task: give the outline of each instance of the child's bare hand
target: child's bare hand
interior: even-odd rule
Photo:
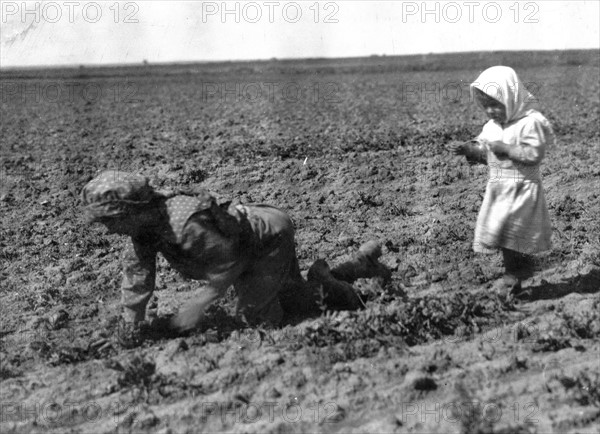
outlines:
[[[454,142],[451,142],[446,145],[446,149],[447,149],[455,155],[464,155],[465,146],[465,142],[456,141],[452,141]]]
[[[200,296],[176,315],[170,322],[170,328],[179,332],[183,332],[191,330],[199,326],[205,318],[205,312],[212,302],[217,298],[218,290],[209,286],[208,286]]]

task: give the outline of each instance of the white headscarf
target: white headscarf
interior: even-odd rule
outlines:
[[[505,106],[506,110],[507,123],[517,120],[529,114],[533,109],[534,97],[525,87],[518,77],[516,73],[512,68],[504,66],[495,66],[489,68],[482,72],[476,80],[470,85],[472,95],[474,87],[500,102]]]

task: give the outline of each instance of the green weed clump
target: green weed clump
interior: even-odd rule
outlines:
[[[591,406],[600,407],[600,373],[587,370],[580,372],[575,379],[576,400],[580,405],[587,406]]]
[[[555,352],[565,348],[582,348],[578,340],[585,339],[596,339],[600,334],[600,298],[596,298],[588,308],[571,311],[563,311],[561,307],[558,310],[558,321],[553,322],[549,329],[540,334],[535,340],[535,343],[532,349],[535,352]]]
[[[368,305],[366,310],[354,312],[343,312],[321,317],[302,335],[302,344],[320,347],[334,346],[343,343],[352,343],[352,350],[366,343],[376,343],[387,346],[407,345],[412,346],[450,336],[461,334],[463,339],[487,327],[499,324],[506,318],[513,307],[493,294],[473,294],[466,292],[458,292],[444,295],[412,298],[405,301],[395,298],[388,300],[379,300]],[[371,345],[373,350],[378,349],[378,345]]]
[[[594,300],[591,308],[573,313],[562,312],[561,317],[564,322],[565,329],[569,331],[572,336],[583,339],[593,339],[600,336],[600,297]]]
[[[124,363],[116,362],[111,366],[111,368],[120,372],[118,380],[119,386],[124,387],[128,387],[141,386],[147,388],[151,382],[151,379],[155,372],[156,366],[155,361],[139,354],[134,354],[131,358]]]
[[[600,373],[588,369],[584,369],[576,374],[575,376],[562,376],[558,378],[558,380],[572,398],[579,404],[583,406],[600,406]]]

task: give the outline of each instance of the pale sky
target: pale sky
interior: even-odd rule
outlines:
[[[544,50],[600,47],[600,1],[458,1],[454,2],[440,1],[268,1],[138,1],[134,2],[50,1],[1,1],[0,67],[62,65],[139,63],[145,60],[151,62],[241,60],[280,58],[339,57],[497,50]]]

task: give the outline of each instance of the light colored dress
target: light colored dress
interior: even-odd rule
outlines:
[[[551,226],[540,173],[540,164],[545,155],[546,149],[555,141],[551,126],[547,119],[537,111],[530,108],[529,103],[533,98],[521,83],[512,69],[505,67],[494,67],[485,71],[472,86],[484,91],[490,96],[502,102],[506,108],[508,121],[502,126],[501,136],[504,143],[510,145],[509,155],[499,159],[493,152],[488,150],[487,159],[489,170],[489,178],[484,198],[477,221],[473,246],[475,252],[491,253],[500,247],[527,254],[545,251],[551,249]],[[501,127],[491,119],[477,140],[492,141],[487,136],[493,129],[491,124]]]

